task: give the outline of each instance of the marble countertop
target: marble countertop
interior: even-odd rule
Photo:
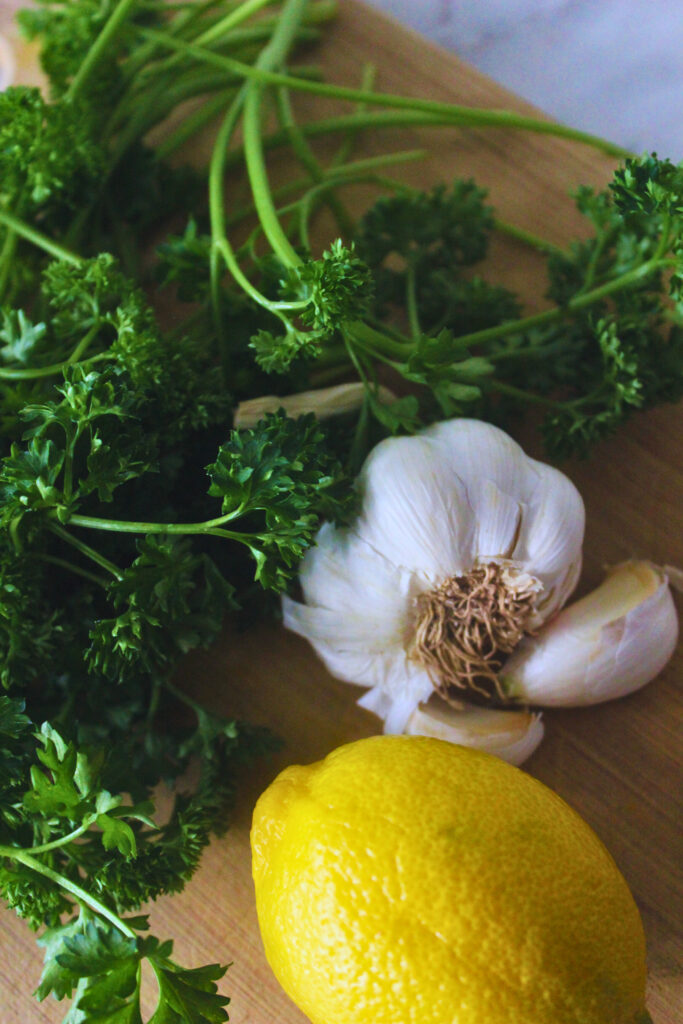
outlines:
[[[683,8],[682,0],[366,0],[451,51],[563,123],[601,135],[636,152],[653,151],[676,162],[683,160]]]

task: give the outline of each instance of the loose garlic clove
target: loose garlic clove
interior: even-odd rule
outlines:
[[[353,412],[360,408],[365,398],[365,384],[356,382],[302,392],[286,396],[267,395],[245,401],[239,404],[233,418],[234,428],[239,429],[252,427],[267,414],[276,412],[282,407],[291,418],[312,412],[321,420],[337,415]],[[386,387],[379,386],[377,397],[382,404],[390,405],[397,397]]]
[[[458,709],[447,704],[437,697],[420,706],[412,713],[404,730],[406,734],[432,737],[490,753],[514,765],[521,765],[536,749],[544,736],[544,727],[539,715],[521,710],[501,710],[470,706]]]
[[[659,673],[673,653],[678,638],[678,620],[666,573],[646,561],[630,561],[612,568],[604,582],[590,594],[566,608],[534,636],[526,638],[505,665],[500,678],[508,696],[539,706],[583,706],[618,698],[639,689]]]

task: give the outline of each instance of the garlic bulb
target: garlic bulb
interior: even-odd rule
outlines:
[[[583,502],[574,486],[561,472],[527,457],[519,446],[498,428],[477,421],[459,420],[437,424],[416,437],[393,438],[378,444],[366,461],[359,478],[362,512],[351,530],[324,525],[302,564],[300,578],[305,604],[284,599],[285,625],[309,639],[333,675],[371,689],[360,703],[381,715],[389,732],[402,732],[412,712],[436,690],[447,699],[457,699],[470,690],[503,697],[496,679],[497,669],[526,632],[533,632],[562,607],[579,578],[584,524]]]
[[[632,561],[613,567],[602,585],[586,597],[566,608],[537,636],[524,639],[505,666],[501,678],[507,694],[527,702],[567,706],[591,704],[626,695],[650,681],[665,665],[674,651],[678,636],[678,620],[666,573],[649,563]]]
[[[386,439],[371,452],[358,479],[363,508],[351,529],[324,525],[302,563],[300,577],[304,603],[283,598],[284,625],[308,639],[334,677],[368,688],[358,703],[383,719],[386,732],[420,732],[487,749],[519,764],[540,742],[543,727],[538,717],[522,711],[506,721],[512,711],[465,708],[464,702],[556,704],[586,703],[621,695],[653,678],[670,655],[675,640],[676,617],[664,574],[639,562],[617,569],[596,593],[561,613],[579,578],[584,527],[584,505],[574,485],[560,472],[529,457],[500,429],[478,421],[458,420],[437,424],[416,437]]]

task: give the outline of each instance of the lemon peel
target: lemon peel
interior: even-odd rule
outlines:
[[[258,917],[266,956],[283,988],[314,1024],[578,1024],[646,1024],[645,1005],[645,942],[640,916],[626,882],[602,843],[580,816],[542,783],[495,757],[439,740],[421,737],[379,736],[342,746],[316,765],[287,767],[258,800],[252,827],[252,859]]]

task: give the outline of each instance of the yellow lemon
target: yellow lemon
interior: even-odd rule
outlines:
[[[435,739],[382,735],[342,746],[316,765],[287,767],[260,797],[255,810],[252,832],[253,872],[259,923],[267,958],[283,988],[314,1024],[645,1024],[645,942],[639,914],[626,883],[604,846],[583,820],[553,792],[532,777],[494,757]]]

